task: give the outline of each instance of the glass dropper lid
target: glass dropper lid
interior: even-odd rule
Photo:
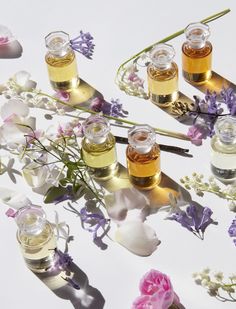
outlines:
[[[157,68],[161,69],[165,69],[169,68],[173,59],[175,55],[175,52],[174,47],[168,44],[157,44],[157,45],[153,47],[149,54],[151,61]]]
[[[139,153],[144,154],[149,152],[152,148],[156,141],[156,136],[155,132],[151,126],[147,125],[137,125],[128,130],[128,141],[131,146]]]
[[[214,127],[216,135],[218,136],[223,143],[227,144],[231,144],[236,143],[236,117],[230,116],[221,116],[216,122]]]
[[[46,46],[50,52],[51,52],[55,55],[59,56],[63,56],[66,53],[69,46],[70,41],[69,34],[63,31],[56,31],[49,33],[45,38],[45,42]]]
[[[107,119],[99,115],[93,115],[89,117],[88,117],[84,123],[83,124],[83,129],[85,137],[92,142],[96,144],[98,144],[102,143],[106,140],[107,136],[110,131],[110,125]]]
[[[208,25],[207,24],[196,22],[198,23],[191,23],[185,28],[185,32],[186,38],[188,41],[191,47],[195,49],[199,49],[205,46],[205,44],[210,35],[210,29]]]

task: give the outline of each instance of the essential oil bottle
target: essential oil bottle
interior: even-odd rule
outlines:
[[[209,26],[205,24],[201,23],[192,23],[187,26],[185,30],[186,40],[182,47],[182,62],[183,76],[186,81],[192,84],[202,84],[209,80],[212,74],[211,70],[212,66],[212,44],[207,40],[210,34]]]
[[[55,249],[57,245],[52,226],[46,219],[45,213],[41,207],[33,206],[26,207],[20,208],[17,212],[15,219],[18,226],[17,239],[20,245],[23,256],[28,267],[30,269],[34,272],[38,272],[39,273],[47,271],[52,265],[53,267]]]
[[[161,179],[160,158],[160,148],[156,141],[156,135],[153,129],[148,125],[138,125],[131,128],[128,133],[128,138],[129,144],[126,151],[128,172],[130,180],[133,185],[139,189],[144,190],[148,190],[153,188],[159,183]]]
[[[83,127],[85,137],[83,138],[82,143],[82,156],[84,161],[88,168],[89,173],[93,178],[103,180],[107,180],[111,178],[117,174],[118,168],[117,157],[115,143],[115,137],[111,134],[109,122],[103,117],[99,115],[94,115],[96,116],[91,116],[84,122]]]
[[[65,91],[69,92],[78,86],[79,82],[76,59],[75,54],[73,50],[70,46],[70,42],[69,35],[62,31],[56,31],[48,34],[45,38],[46,47],[49,49],[45,57],[47,65],[50,82],[52,86],[55,91]]]
[[[157,44],[151,51],[149,56],[151,61],[147,69],[148,80],[149,96],[151,101],[155,104],[161,107],[165,107],[169,105],[177,100],[179,95],[178,92],[178,68],[176,64],[173,60],[175,53],[174,49],[171,45],[165,44]]]
[[[215,124],[215,134],[211,141],[211,149],[212,147],[211,156],[211,168],[213,175],[223,182],[228,183],[232,182],[236,180],[236,118],[231,116],[222,116]]]

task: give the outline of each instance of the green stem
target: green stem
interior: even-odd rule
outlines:
[[[157,44],[162,43],[164,43],[171,40],[180,35],[183,34],[185,29],[181,29],[173,34],[147,47],[130,58],[119,66],[117,73],[118,76],[119,72],[123,66],[133,59],[139,56],[143,53],[147,52]],[[230,9],[226,9],[220,12],[203,19],[199,22],[204,23],[209,23],[221,17],[230,12]]]
[[[78,106],[73,106],[68,103],[65,102],[46,93],[40,92],[41,91],[37,92],[35,92],[39,95],[47,97],[55,101],[59,102],[59,103],[68,107],[76,109],[87,113],[94,114],[98,114],[98,112],[93,111],[93,110]],[[184,140],[190,140],[188,136],[184,134],[167,130],[162,129],[158,128],[153,128],[157,134],[170,137],[176,138]],[[138,125],[139,123],[131,121],[126,119],[114,117],[112,116],[104,115],[102,115],[108,119],[113,120],[131,125]]]

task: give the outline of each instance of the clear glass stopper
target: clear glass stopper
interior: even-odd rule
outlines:
[[[231,116],[223,116],[217,120],[214,127],[216,135],[218,136],[221,141],[222,142],[226,144],[232,144],[236,143],[236,118]]]
[[[31,206],[29,207],[25,207],[21,208],[17,211],[15,219],[19,229],[22,233],[29,235],[36,235],[40,233],[43,229],[46,222],[46,215],[42,208],[37,206]]]
[[[199,49],[205,46],[205,44],[210,35],[210,29],[208,25],[203,23],[198,23],[200,22],[196,23],[191,23],[185,28],[185,32],[186,38],[190,45],[193,49]]]
[[[69,47],[70,41],[69,35],[65,32],[61,31],[56,31],[48,34],[45,38],[45,42],[46,46],[50,52],[56,56],[60,56],[60,57],[64,56],[67,52]]]
[[[108,134],[110,131],[110,125],[107,119],[99,115],[93,115],[89,117],[88,118],[83,124],[83,129],[85,137],[90,141],[96,144],[100,144],[104,142],[105,142],[106,139]]]
[[[151,126],[147,125],[137,125],[128,130],[128,141],[131,146],[139,153],[140,153],[144,154],[149,152],[152,148],[156,141],[156,136],[155,132]]]
[[[152,62],[156,67],[162,70],[167,69],[169,68],[175,55],[175,51],[173,47],[171,45],[165,44],[158,44],[151,50],[149,55]]]

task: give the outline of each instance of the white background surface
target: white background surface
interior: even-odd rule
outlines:
[[[235,1],[141,1],[108,1],[70,1],[15,1],[1,1],[1,24],[8,26],[21,43],[24,49],[22,57],[18,59],[0,59],[0,84],[19,70],[28,70],[41,89],[51,92],[44,60],[45,51],[44,36],[53,30],[63,30],[73,37],[77,35],[80,29],[91,32],[95,39],[96,46],[93,62],[77,55],[80,76],[101,92],[107,99],[119,97],[125,108],[129,110],[129,119],[139,122],[185,133],[188,129],[147,101],[127,96],[118,89],[114,83],[115,72],[119,65],[136,52],[184,27],[191,22],[199,20],[229,7],[233,12],[210,24],[212,34],[211,41],[214,47],[214,70],[235,83],[235,64],[236,46],[235,35],[236,5]],[[97,288],[105,299],[105,309],[130,309],[133,300],[139,295],[138,284],[142,275],[153,267],[169,275],[177,293],[186,309],[235,309],[235,303],[222,303],[209,296],[203,288],[197,286],[191,277],[192,273],[208,267],[215,271],[222,270],[227,276],[235,271],[235,263],[236,249],[228,235],[227,230],[234,216],[228,209],[226,202],[207,193],[202,199],[192,194],[192,198],[205,206],[211,207],[218,222],[219,226],[210,226],[206,232],[205,240],[201,241],[176,223],[164,220],[164,212],[149,217],[148,222],[156,231],[162,243],[158,249],[151,257],[143,258],[132,254],[116,243],[107,240],[109,245],[107,251],[102,251],[92,243],[91,235],[81,229],[79,219],[63,210],[62,205],[56,207],[44,206],[49,216],[53,217],[53,209],[58,209],[61,219],[69,223],[75,239],[69,248],[75,262],[87,275],[91,286]],[[70,302],[57,297],[38,279],[27,269],[22,258],[15,237],[16,225],[4,215],[7,208],[1,204],[0,218],[1,252],[0,257],[1,266],[0,309],[9,309],[74,308]],[[209,175],[209,141],[205,141],[203,146],[198,148],[184,141],[160,137],[159,142],[190,148],[195,158],[189,159],[166,153],[162,153],[162,170],[173,179],[178,182],[181,177],[195,171]],[[43,197],[32,192],[19,176],[15,186],[7,175],[0,176],[0,185],[26,193],[34,203],[42,205]],[[199,92],[180,78],[180,89],[191,97]],[[172,41],[177,53],[176,60],[180,67],[180,47],[185,37],[182,36]],[[125,165],[125,146],[118,145],[119,160]],[[48,126],[39,120],[38,125]]]

